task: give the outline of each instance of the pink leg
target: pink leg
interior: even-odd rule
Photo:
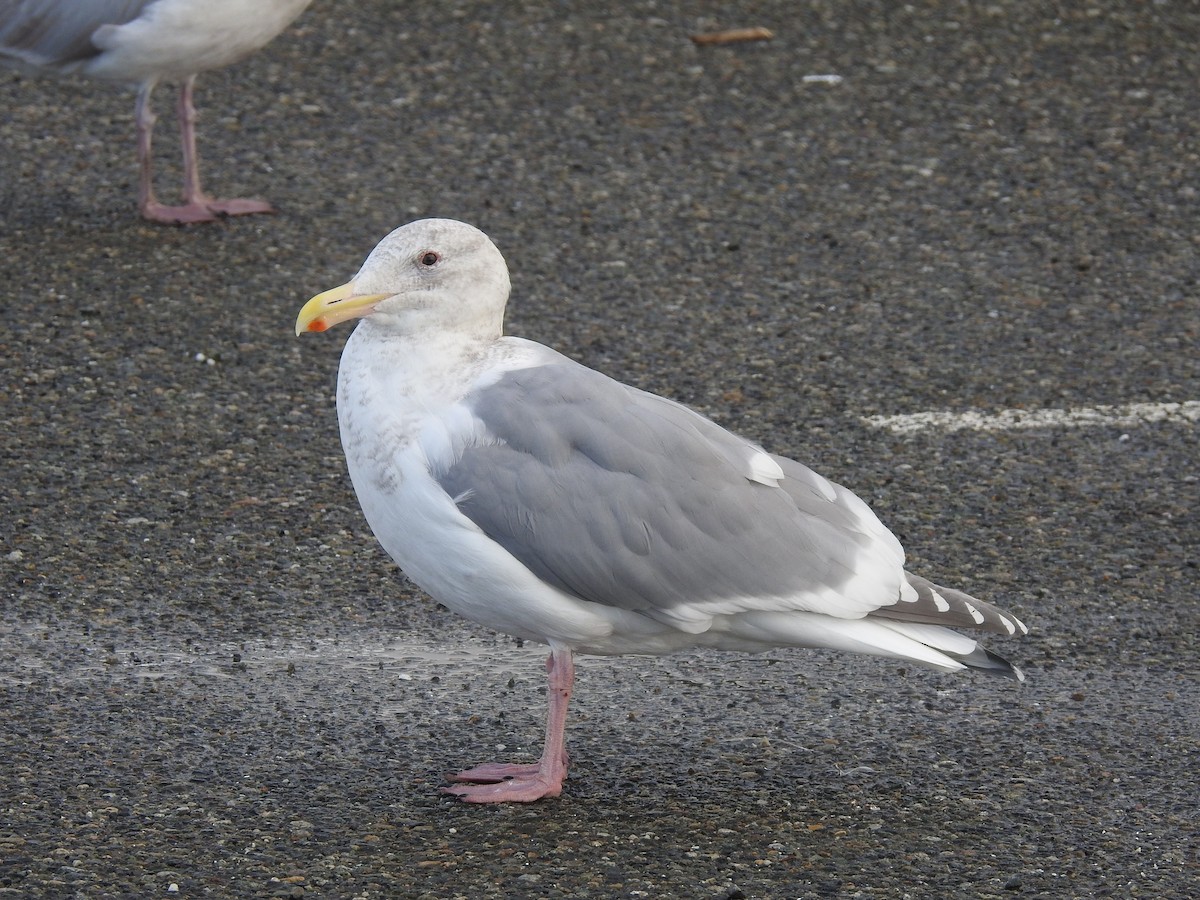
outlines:
[[[155,198],[153,182],[152,132],[156,119],[152,108],[151,97],[155,85],[155,81],[147,81],[141,85],[137,95],[135,114],[139,168],[139,207],[145,217],[152,218],[146,214],[148,209],[160,206]]]
[[[572,693],[574,670],[571,650],[554,648],[547,660],[546,667],[549,679],[549,704],[543,753],[538,763],[529,765],[496,763],[484,764],[448,777],[451,782],[462,782],[440,790],[472,803],[531,802],[542,798],[559,796],[567,773],[568,756],[565,749],[565,727],[568,704]]]
[[[139,153],[142,157],[143,186],[140,195],[141,214],[149,220],[167,224],[186,224],[213,221],[223,217],[261,213],[274,213],[274,208],[264,201],[249,199],[216,199],[208,196],[202,191],[195,137],[196,114],[192,100],[195,76],[189,76],[181,87],[177,107],[180,130],[184,170],[184,204],[180,206],[167,206],[156,201],[150,182],[150,129],[155,118],[149,107],[149,88],[145,87],[139,95],[138,113],[139,125]],[[148,124],[143,135],[143,115]]]

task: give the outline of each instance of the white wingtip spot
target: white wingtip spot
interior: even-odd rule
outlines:
[[[941,594],[934,590],[930,590],[936,607],[939,612],[948,612],[950,609],[950,605]]]
[[[749,459],[750,471],[749,478],[754,481],[772,487],[778,486],[785,476],[782,468],[766,452],[758,451]]]
[[[1016,628],[1012,621],[1004,615],[999,615],[1000,620],[1010,635],[1015,633]]]
[[[982,624],[985,620],[985,618],[979,610],[971,604],[964,601],[964,605],[967,609],[976,624]]]

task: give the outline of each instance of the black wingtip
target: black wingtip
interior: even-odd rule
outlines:
[[[972,669],[991,675],[1011,678],[1022,683],[1025,679],[1024,673],[1016,666],[1004,658],[982,646],[978,645],[973,652],[965,656],[957,657],[960,662]]]

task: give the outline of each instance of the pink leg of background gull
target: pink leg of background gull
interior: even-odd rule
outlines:
[[[195,111],[192,100],[195,75],[184,80],[177,104],[184,168],[184,205],[169,206],[156,201],[153,185],[152,133],[156,118],[151,107],[151,96],[155,82],[144,83],[138,93],[136,109],[136,120],[140,169],[139,206],[144,219],[166,224],[185,224],[215,221],[221,217],[274,212],[274,208],[264,201],[251,199],[216,199],[208,196],[202,191],[195,137]]]
[[[572,693],[574,671],[572,653],[569,649],[553,648],[546,664],[549,682],[549,705],[543,754],[537,764],[484,764],[448,777],[449,781],[459,783],[441,790],[473,803],[530,802],[546,797],[555,797],[560,794],[567,772],[568,756],[566,752],[564,732],[568,705]]]

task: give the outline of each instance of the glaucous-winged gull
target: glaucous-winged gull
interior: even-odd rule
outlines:
[[[240,61],[272,40],[308,6],[311,0],[0,0],[0,57],[36,67],[140,85],[136,106],[139,164],[139,205],[142,216],[152,221],[171,224],[204,222],[227,216],[274,212],[269,203],[254,199],[218,199],[207,196],[202,190],[195,139],[193,89],[196,74]],[[154,194],[151,143],[154,120],[151,93],[160,79],[182,80],[177,106],[184,167],[184,204],[176,206],[160,204]]]
[[[322,331],[344,320],[361,319],[344,348],[338,376],[337,409],[348,470],[367,521],[383,547],[415,583],[448,608],[500,632],[549,645],[549,707],[543,756],[533,765],[487,764],[459,773],[444,790],[471,802],[529,801],[560,794],[567,767],[563,728],[573,681],[573,654],[659,654],[697,647],[749,651],[788,646],[845,650],[913,661],[948,670],[970,668],[1021,679],[1020,670],[947,625],[1014,635],[1028,631],[1016,616],[905,571],[902,546],[858,497],[795,461],[770,454],[680,404],[620,383],[539,344],[501,334],[510,281],[503,257],[482,231],[457,221],[428,219],[400,227],[379,243],[351,282],[312,298],[299,313],[295,332]]]

